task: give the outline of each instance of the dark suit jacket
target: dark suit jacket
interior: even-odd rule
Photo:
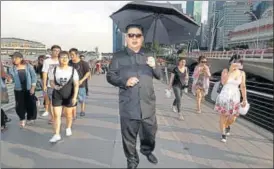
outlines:
[[[155,103],[156,99],[154,91],[153,82],[153,77],[160,80],[161,74],[161,70],[156,63],[156,68],[154,69],[150,67],[146,64],[147,58],[149,56],[153,56],[151,52],[141,49],[137,54],[128,48],[127,49],[114,53],[112,60],[109,66],[109,70],[107,74],[107,81],[114,86],[119,87],[119,104],[120,116],[132,119],[143,119],[148,118],[155,115]],[[136,77],[139,79],[139,83],[132,87],[126,87],[127,80],[131,77]]]

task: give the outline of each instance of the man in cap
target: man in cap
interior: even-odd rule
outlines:
[[[123,50],[117,52],[113,54],[113,57],[109,66],[109,70],[107,74],[107,81],[111,84],[119,88],[119,102],[120,120],[124,153],[127,159],[127,168],[137,168],[139,162],[139,158],[136,149],[136,141],[138,132],[139,132],[140,142],[140,152],[147,157],[150,162],[155,164],[159,161],[152,153],[155,147],[155,137],[157,129],[157,124],[155,112],[155,103],[156,99],[153,84],[153,78],[160,79],[161,72],[150,52],[143,49],[142,45],[144,41],[143,33],[143,29],[140,25],[133,24],[126,26],[126,39],[127,47]]]

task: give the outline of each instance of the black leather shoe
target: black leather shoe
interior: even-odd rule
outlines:
[[[136,169],[137,168],[137,164],[135,163],[131,163],[133,162],[129,163],[128,162],[127,167],[129,169]]]
[[[156,157],[156,156],[151,153],[152,154],[150,154],[146,156],[149,162],[154,163],[152,164],[157,164],[158,162],[157,158]]]

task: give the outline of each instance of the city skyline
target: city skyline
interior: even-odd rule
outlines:
[[[75,2],[69,1],[65,2],[57,1],[44,1],[40,2],[36,1],[5,1],[1,3],[1,37],[11,37],[31,40],[43,43],[48,47],[54,44],[59,44],[63,49],[68,50],[69,48],[76,47],[82,50],[92,50],[98,45],[100,52],[111,52],[113,47],[112,40],[113,33],[112,30],[112,21],[109,16],[114,12],[130,1],[107,1],[103,2],[97,1],[87,1]],[[186,1],[170,1],[170,3],[181,3],[185,14]],[[153,1],[164,3],[168,1]],[[207,15],[207,11],[201,11],[206,14],[203,16]],[[201,21],[206,20],[204,16]]]

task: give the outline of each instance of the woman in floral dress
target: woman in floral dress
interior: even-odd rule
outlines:
[[[222,133],[222,137],[221,140],[222,142],[226,142],[226,136],[229,135],[230,127],[230,125],[234,123],[236,119],[239,115],[239,110],[240,106],[246,107],[245,106],[247,102],[246,91],[246,79],[245,72],[241,70],[243,65],[243,61],[239,55],[234,55],[232,61],[231,59],[231,64],[229,70],[225,69],[223,70],[221,80],[223,87],[219,95],[216,100],[215,109],[220,115],[220,129]],[[241,100],[241,94],[242,93],[243,100],[241,104],[240,98]],[[240,85],[240,89],[239,91],[239,87]]]
[[[211,74],[208,66],[207,65],[207,60],[205,56],[200,56],[198,60],[199,64],[195,67],[193,75],[192,92],[196,97],[197,103],[197,113],[201,113],[201,102],[204,97],[208,94],[209,84],[209,79],[211,76]]]

